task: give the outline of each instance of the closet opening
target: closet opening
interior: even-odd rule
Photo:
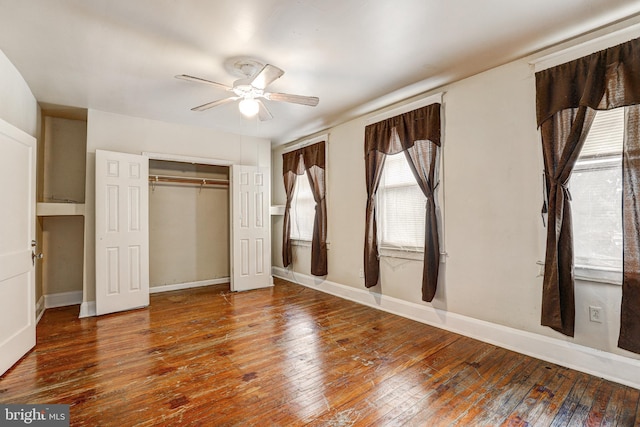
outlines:
[[[229,191],[230,167],[177,161],[149,159],[149,287],[151,293],[175,290],[217,284],[230,284],[230,195]]]

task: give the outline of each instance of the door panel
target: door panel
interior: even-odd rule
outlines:
[[[35,271],[31,243],[35,236],[35,183],[36,139],[0,119],[0,207],[0,376],[35,345]]]
[[[149,302],[149,252],[148,221],[148,158],[144,156],[96,150],[96,311],[98,315],[147,306]]]
[[[231,287],[232,291],[239,291],[266,287],[271,286],[271,275],[267,266],[271,266],[270,255],[270,229],[269,212],[266,200],[269,200],[269,181],[268,172],[252,166],[232,166],[231,194],[232,200],[232,264]]]

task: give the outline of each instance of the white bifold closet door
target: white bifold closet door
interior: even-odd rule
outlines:
[[[271,256],[269,207],[270,203],[270,187],[269,172],[254,166],[234,165],[232,171],[231,191],[232,219],[232,262],[231,291],[241,291],[271,286]]]
[[[99,315],[141,307],[149,305],[149,230],[148,207],[148,158],[144,156],[100,150],[96,150],[96,313]]]
[[[149,240],[148,157],[96,149],[96,311],[98,315],[147,306],[149,302]],[[270,219],[269,213],[270,195],[269,170],[252,166],[234,165],[232,169],[231,192],[231,291],[240,291],[271,286]]]

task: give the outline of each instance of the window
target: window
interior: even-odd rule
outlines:
[[[598,111],[572,174],[569,185],[572,198],[572,205],[574,240],[574,259],[577,277],[594,279],[602,276],[590,274],[596,272],[622,272],[622,164],[621,160],[624,129],[624,107],[606,111]]]
[[[383,168],[381,180],[378,188],[376,214],[377,212],[378,239],[380,248],[395,249],[420,252],[424,252],[425,220],[425,205],[426,199],[422,191],[419,187],[406,159],[404,152],[393,155],[387,155]]]
[[[315,213],[315,203],[307,174],[297,175],[294,191],[294,195],[291,210],[291,239],[295,240],[308,241],[312,241]]]

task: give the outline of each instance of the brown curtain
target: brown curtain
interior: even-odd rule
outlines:
[[[570,176],[596,112],[586,107],[561,110],[541,125],[546,182],[548,214],[547,241],[543,284],[542,325],[548,326],[566,335],[573,336],[575,312],[573,277],[573,244],[570,199],[568,184]]]
[[[558,66],[536,73],[537,119],[542,134],[549,216],[543,295],[542,324],[547,325],[567,335],[573,336],[574,309],[573,286],[573,251],[571,228],[570,198],[565,188],[594,114],[593,110],[603,110],[640,104],[640,38]],[[640,209],[636,205],[640,174],[637,107],[628,108],[623,155],[623,225],[624,229],[623,278],[623,301],[621,315],[620,347],[640,353],[640,262],[638,258],[640,238],[636,228],[640,220]]]
[[[626,129],[623,150],[623,257],[623,281],[621,315],[621,326],[618,345],[622,348],[640,354],[640,105],[626,106],[625,117]]]
[[[422,290],[422,299],[430,302],[434,297],[437,285],[440,251],[436,212],[437,207],[434,192],[438,182],[437,174],[440,139],[440,104],[436,103],[370,125],[365,128],[365,166],[367,193],[364,256],[365,287],[374,287],[379,282],[379,268],[375,198],[387,154],[395,154],[404,151],[412,171],[421,189],[427,198],[426,213],[424,260]]]
[[[283,266],[288,267],[292,261],[292,248],[290,236],[291,227],[290,210],[297,175],[302,175],[306,172],[316,204],[312,239],[311,262],[311,273],[316,276],[328,275],[326,238],[327,232],[326,192],[325,173],[326,166],[325,151],[325,141],[283,154],[283,174],[285,190],[287,197],[283,229]]]
[[[427,301],[432,301],[435,295],[437,285],[440,259],[439,237],[437,223],[437,209],[434,195],[438,182],[439,147],[429,141],[420,140],[405,151],[409,165],[423,193],[427,197],[426,206],[425,237],[422,292],[422,300]]]

